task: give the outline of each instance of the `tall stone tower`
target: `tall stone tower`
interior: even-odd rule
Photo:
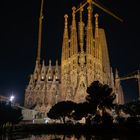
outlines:
[[[114,89],[114,80],[112,71],[110,65],[108,52],[105,34],[104,29],[99,28],[98,23],[98,14],[95,14],[95,23],[93,27],[93,22],[91,9],[91,5],[90,4],[87,8],[87,22],[85,23],[83,22],[82,17],[82,13],[83,9],[80,10],[80,20],[76,25],[76,19],[75,17],[76,9],[74,6],[72,9],[72,18],[71,31],[68,31],[68,15],[65,15],[65,22],[63,38],[62,52],[61,67],[61,75],[62,89],[61,93],[64,100],[71,100],[77,102],[81,102],[85,100],[86,92],[87,87],[94,81],[97,80],[104,84],[108,84],[109,85]],[[69,36],[70,33],[70,38]]]
[[[97,80],[104,84],[107,84],[115,90],[119,95],[120,87],[120,82],[116,84],[110,64],[108,51],[105,33],[104,29],[100,28],[98,22],[99,15],[95,14],[94,20],[92,15],[91,4],[89,4],[87,8],[87,13],[86,22],[83,21],[83,8],[80,9],[78,21],[77,20],[76,8],[73,6],[72,11],[71,30],[69,30],[68,15],[64,15],[64,29],[62,47],[61,65],[59,66],[57,60],[55,66],[52,66],[50,59],[49,64],[50,65],[46,66],[44,61],[40,64],[41,39],[42,23],[43,15],[42,13],[43,5],[41,7],[39,34],[38,53],[37,57],[36,64],[33,74],[32,74],[28,85],[25,91],[25,107],[33,107],[37,110],[44,113],[48,112],[51,107],[55,104],[60,101],[66,100],[70,100],[78,103],[80,102],[84,102],[87,94],[86,91],[87,87],[94,81]],[[118,98],[115,102],[122,104],[123,102],[123,98]],[[117,86],[117,88],[114,87]]]

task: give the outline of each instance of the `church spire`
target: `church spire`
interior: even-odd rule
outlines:
[[[99,40],[99,34],[98,19],[99,15],[96,13],[95,16],[95,57],[99,59],[102,59],[102,51],[101,44],[100,43],[104,40],[101,40],[102,37],[101,36],[104,34],[100,34],[101,35],[100,38]]]
[[[64,15],[65,21],[64,30],[63,39],[62,52],[62,60],[61,60],[63,64],[63,61],[68,59],[69,55],[69,43],[68,30],[68,22],[67,18],[68,20],[68,15],[66,14]]]
[[[86,44],[86,51],[88,54],[92,54],[93,52],[93,37],[92,24],[91,11],[92,13],[91,9],[91,5],[89,2],[88,11],[88,17],[87,30]]]
[[[79,40],[80,44],[79,42],[80,46],[80,52],[81,50],[80,54],[79,61],[81,67],[84,67],[85,61],[85,55],[83,46],[84,44],[84,25],[82,17],[82,13],[83,9],[82,7],[80,10],[80,16],[79,29]],[[81,3],[80,6],[81,8]]]
[[[72,9],[73,10],[72,15],[72,23],[71,32],[70,45],[70,56],[73,56],[71,55],[77,54],[78,50],[77,36],[76,23],[75,15],[76,9],[74,6]]]
[[[82,14],[83,8],[81,8],[80,11],[80,16],[79,29],[79,35],[80,49],[82,53],[84,51],[83,47],[84,43],[84,24],[82,20]],[[80,5],[81,5],[81,4],[80,3]]]
[[[40,58],[41,52],[41,48],[42,34],[42,27],[43,13],[43,6],[44,0],[42,0],[41,3],[40,15],[39,20],[39,26],[38,39],[38,45],[37,58],[38,63],[40,64]]]
[[[95,38],[98,38],[99,36],[98,23],[98,18],[99,16],[96,12],[95,17]]]

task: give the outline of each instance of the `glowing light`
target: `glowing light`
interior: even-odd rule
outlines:
[[[10,100],[12,103],[15,98],[15,96],[11,95],[9,100]]]
[[[44,123],[48,123],[50,120],[49,118],[44,118]]]

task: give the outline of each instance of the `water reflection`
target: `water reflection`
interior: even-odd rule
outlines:
[[[33,135],[27,138],[21,139],[18,140],[127,140],[124,138],[125,139],[121,138],[123,139],[117,138],[113,138],[109,136],[95,136],[91,135],[85,136],[81,135],[83,136],[68,135],[35,135],[37,136]]]
[[[14,136],[5,136],[1,137],[0,135],[0,140],[139,140],[140,138],[140,136],[133,136],[135,135],[129,136],[123,136],[125,135],[121,136],[105,135],[100,136],[102,135],[95,136],[91,135],[84,136],[82,134],[81,136],[69,135],[33,135],[29,136],[23,135],[16,135]]]
[[[34,136],[33,135],[29,138],[21,139],[19,140],[85,140],[87,139],[83,136],[78,137],[69,135],[70,136],[66,135],[68,136],[60,135],[48,135]],[[92,137],[91,140],[93,140]]]

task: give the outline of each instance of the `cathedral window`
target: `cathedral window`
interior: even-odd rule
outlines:
[[[44,80],[44,76],[43,77],[42,75],[41,80]]]
[[[52,79],[50,75],[48,78],[48,81],[52,81],[50,80]]]

